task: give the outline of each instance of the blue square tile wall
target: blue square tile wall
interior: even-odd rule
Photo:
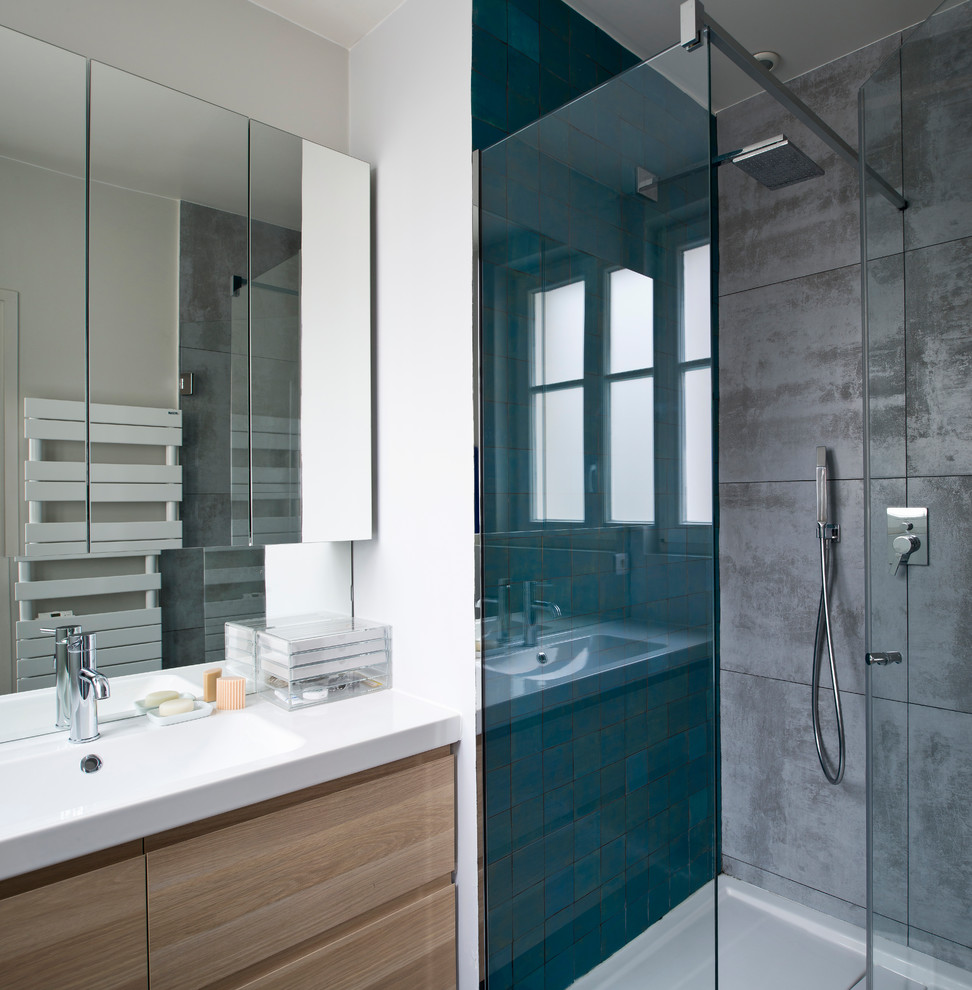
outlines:
[[[714,876],[717,857],[713,528],[679,524],[680,431],[679,392],[680,250],[709,238],[708,113],[647,67],[640,67],[483,152],[481,177],[482,345],[482,555],[486,635],[483,642],[486,916],[487,986],[564,988],[636,937]],[[607,516],[607,422],[605,377],[609,273],[623,266],[653,278],[654,395],[656,521],[649,525],[614,523]],[[536,292],[582,280],[585,286],[583,395],[584,522],[565,523],[535,518],[532,323]],[[545,603],[537,612],[539,645],[526,647],[523,617],[527,593]],[[637,194],[637,167],[673,176],[659,185],[657,201]]]
[[[640,59],[561,0],[473,0],[472,84],[473,149],[485,148],[641,61]]]

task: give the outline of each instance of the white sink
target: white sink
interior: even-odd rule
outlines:
[[[244,711],[220,711],[196,720],[158,727],[143,716],[101,724],[101,737],[91,743],[71,744],[66,731],[0,744],[0,879],[9,877],[338,778],[458,741],[460,725],[459,715],[416,697],[391,690],[293,712],[284,711],[260,696],[248,696]],[[94,754],[102,764],[93,774],[81,771],[81,759]]]
[[[0,803],[0,835],[13,828],[49,822],[53,814],[59,821],[97,811],[102,804],[114,801],[120,793],[133,802],[168,785],[190,786],[199,779],[224,775],[226,771],[299,749],[303,737],[269,722],[257,711],[214,712],[206,718],[171,726],[157,726],[142,718],[101,726],[101,738],[80,745],[68,741],[66,732],[10,750],[8,759],[0,759],[0,781],[5,795],[17,797]],[[82,770],[81,761],[92,754],[101,759],[100,769],[87,773]],[[42,788],[35,786],[38,780],[45,782]]]

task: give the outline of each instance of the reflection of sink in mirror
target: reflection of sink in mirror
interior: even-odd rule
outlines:
[[[487,669],[493,672],[535,679],[542,679],[546,682],[587,674],[614,667],[629,660],[646,656],[665,648],[664,642],[640,640],[605,634],[594,634],[554,643],[541,643],[536,646],[501,655],[487,661]]]
[[[108,670],[111,694],[109,698],[98,703],[99,722],[103,724],[136,714],[133,702],[154,691],[169,690],[201,696],[201,674],[197,679],[180,670],[135,674],[112,679]],[[56,706],[54,687],[39,690],[0,696],[0,742],[62,730],[54,730]]]
[[[237,712],[215,712],[211,717],[174,727],[157,727],[142,719],[102,727],[101,738],[81,745],[69,743],[66,737],[50,737],[12,749],[0,763],[0,776],[6,793],[20,795],[19,801],[8,804],[0,819],[0,833],[32,819],[64,819],[82,811],[89,814],[100,801],[113,800],[120,790],[133,802],[144,792],[171,779],[192,784],[192,778],[212,775],[297,749],[304,742],[300,736],[270,723],[256,709]],[[95,773],[83,773],[79,761],[88,754],[96,754],[103,763]],[[45,781],[41,789],[35,785],[38,780]]]

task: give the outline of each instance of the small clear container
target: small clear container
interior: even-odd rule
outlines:
[[[272,702],[289,709],[330,702],[389,688],[391,684],[391,627],[385,624],[355,617],[339,615],[324,615],[315,617],[305,617],[255,630],[255,657],[261,689]]]

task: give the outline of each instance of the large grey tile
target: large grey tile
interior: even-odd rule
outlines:
[[[232,544],[231,500],[229,494],[214,494],[192,493],[185,494],[181,509],[181,514],[183,525],[183,543],[185,547],[227,546]]]
[[[908,642],[908,573],[903,566],[896,574],[892,572],[888,557],[888,508],[908,505],[904,478],[873,480],[871,486],[870,540],[867,551],[870,556],[870,576],[871,594],[870,611],[866,618],[869,624],[871,648],[876,651],[897,651],[903,655],[903,663],[870,668],[871,690],[875,697],[904,701],[908,700],[909,663]]]
[[[866,919],[864,907],[841,899],[752,865],[723,855],[723,872],[730,876],[751,884],[843,921],[863,927]]]
[[[820,592],[819,544],[816,537],[815,489],[812,482],[720,485],[720,513],[721,665],[725,669],[779,678],[805,685],[805,707],[809,713],[809,686],[811,682],[814,638]],[[832,625],[839,680],[843,692],[864,693],[864,675],[862,670],[864,607],[863,555],[863,486],[861,482],[837,482],[831,488],[832,515],[841,526],[841,542],[833,548],[834,577],[831,592]],[[821,682],[829,685],[829,671]]]
[[[871,781],[872,807],[872,894],[874,911],[887,920],[908,924],[908,706],[902,702],[873,699],[869,743],[872,755]]]
[[[906,376],[904,255],[897,255],[868,262],[866,269],[867,289],[866,313],[867,323],[867,355],[870,474],[872,478],[903,477],[906,472]]]
[[[909,503],[916,506],[927,506],[929,511],[928,536],[929,566],[908,567],[909,667],[910,700],[917,703],[972,713],[972,611],[969,607],[969,590],[972,585],[972,477],[913,479],[909,483]]]
[[[910,252],[906,255],[905,276],[907,288],[907,364],[908,474],[929,475],[972,474],[972,361],[972,328],[969,321],[969,312],[972,301],[972,237]]]
[[[912,704],[910,715],[909,778],[910,790],[909,813],[909,919],[911,926],[968,947],[972,946],[972,819],[969,812],[969,799],[972,792],[972,714],[952,712]]]
[[[729,164],[719,170],[720,257],[719,294],[724,294],[859,262],[858,180],[856,170],[842,162],[828,147],[766,94],[762,94],[718,114],[719,150],[731,151],[783,132],[823,168],[826,174],[773,192]],[[897,35],[814,70],[787,84],[850,144],[857,146],[858,130],[857,89],[898,44]]]
[[[184,493],[229,493],[231,444],[230,429],[230,374],[231,358],[228,353],[182,347],[180,358],[183,372],[193,372],[194,386],[192,395],[183,396],[180,401],[183,414],[183,445],[181,451],[182,468]]]
[[[835,477],[862,478],[862,363],[859,265],[734,294],[720,300],[719,441],[720,478],[727,482],[813,479],[816,445],[829,446]]]
[[[163,669],[167,669],[205,662],[205,629],[201,626],[195,628],[170,630],[162,634],[162,663]]]
[[[190,628],[203,625],[203,551],[197,548],[162,551],[159,564],[161,576],[162,628],[165,633],[170,630]]]
[[[905,193],[910,205],[905,212],[906,246],[910,248],[972,235],[972,198],[969,194],[972,166],[967,146],[972,122],[972,7],[965,2],[930,19],[902,48],[902,114]]]
[[[897,191],[902,191],[902,150],[900,52],[898,48],[878,67],[861,90],[861,122],[859,148],[862,161]],[[904,246],[904,213],[886,199],[877,182],[868,182],[864,203],[866,216],[866,242],[863,253],[867,259],[874,259],[901,252]]]
[[[247,272],[247,242],[246,203],[241,204],[239,215],[183,201],[180,210],[180,253],[179,310],[180,322],[225,322],[232,318],[233,276],[245,277]]]
[[[848,762],[843,782],[836,787],[827,782],[818,763],[811,725],[807,689],[802,685],[722,671],[721,680],[723,854],[857,906],[865,904],[865,737],[864,698],[845,694]]]

